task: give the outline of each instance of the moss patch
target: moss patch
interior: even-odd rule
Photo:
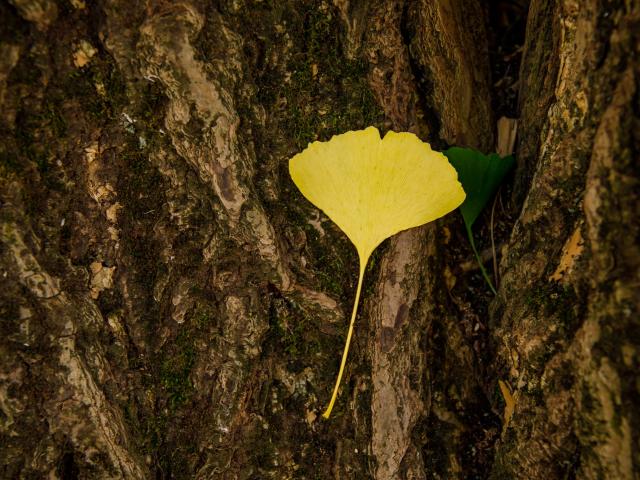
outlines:
[[[159,382],[163,390],[167,397],[167,401],[170,411],[173,411],[184,404],[190,397],[193,391],[193,386],[189,376],[194,365],[196,357],[196,353],[193,344],[193,340],[188,331],[180,331],[171,348],[166,351],[161,361],[159,369]]]

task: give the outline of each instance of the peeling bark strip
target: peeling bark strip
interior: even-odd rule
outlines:
[[[521,72],[515,187],[505,186],[493,222],[479,218],[479,245],[492,234],[506,246],[498,255],[502,281],[497,298],[488,296],[478,274],[458,267],[470,258],[459,215],[394,237],[374,256],[345,381],[330,422],[318,419],[331,391],[344,337],[346,316],[355,286],[355,253],[333,224],[299,195],[287,175],[286,160],[311,141],[373,124],[381,130],[411,130],[432,143],[493,150],[497,78],[490,78],[489,43],[500,37],[484,18],[509,3],[349,0],[166,2],[14,0],[0,3],[0,465],[1,478],[279,479],[288,478],[388,479],[523,478],[635,479],[640,471],[637,373],[640,366],[638,200],[640,7],[633,2],[532,0]],[[508,424],[500,425],[504,407],[497,381],[510,386],[516,404]]]
[[[420,228],[391,240],[391,249],[382,262],[375,294],[376,302],[370,307],[374,336],[373,343],[370,347],[371,352],[373,393],[372,398],[372,452],[377,459],[376,478],[392,478],[398,476],[403,459],[416,479],[424,476],[419,450],[411,440],[411,433],[418,420],[425,413],[424,392],[420,384],[412,384],[411,377],[424,374],[424,354],[420,348],[421,337],[420,330],[429,328],[420,318],[409,318],[409,314],[416,300],[421,283],[417,277],[427,256],[410,256],[411,253],[423,250],[427,228]]]

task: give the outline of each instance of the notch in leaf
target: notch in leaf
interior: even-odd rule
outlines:
[[[302,152],[294,156],[289,163],[290,174],[295,184],[306,198],[325,213],[348,237],[356,248],[359,256],[359,278],[346,342],[338,375],[330,403],[322,416],[329,418],[337,396],[349,349],[366,265],[374,249],[387,238],[401,231],[427,223],[445,215],[460,205],[466,196],[457,178],[457,173],[443,154],[433,151],[430,146],[411,133],[388,132],[382,140],[376,128],[370,127],[364,130],[352,131],[332,137],[328,142],[313,142]]]
[[[470,243],[479,265],[483,276],[495,295],[496,291],[483,265],[475,244],[472,231],[472,226],[490,199],[494,196],[504,177],[515,166],[515,159],[511,155],[502,158],[496,153],[486,156],[479,152],[468,148],[453,147],[443,152],[457,171],[459,179],[467,195],[465,200],[460,207]]]

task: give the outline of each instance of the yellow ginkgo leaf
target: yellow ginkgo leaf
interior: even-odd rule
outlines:
[[[360,295],[365,267],[371,254],[383,240],[403,230],[422,225],[443,216],[464,202],[465,194],[457,178],[457,174],[444,155],[433,150],[413,134],[388,132],[382,140],[377,129],[370,127],[364,130],[352,131],[336,136],[326,142],[314,142],[290,160],[289,168],[292,179],[304,196],[336,223],[357,248],[360,262],[359,279],[347,339],[338,376],[330,404],[323,416],[328,418],[334,405],[347,357]]]

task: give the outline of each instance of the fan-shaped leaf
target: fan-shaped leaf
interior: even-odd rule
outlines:
[[[328,418],[334,404],[346,360],[362,285],[364,270],[371,254],[382,241],[400,231],[421,225],[443,216],[461,204],[466,195],[457,179],[457,174],[444,155],[435,151],[413,134],[388,132],[382,140],[377,129],[370,127],[364,130],[348,132],[334,137],[327,142],[314,142],[290,160],[289,166],[291,177],[304,196],[320,209],[342,229],[356,247],[360,261],[360,275],[348,335],[336,384],[331,401],[323,417]]]

